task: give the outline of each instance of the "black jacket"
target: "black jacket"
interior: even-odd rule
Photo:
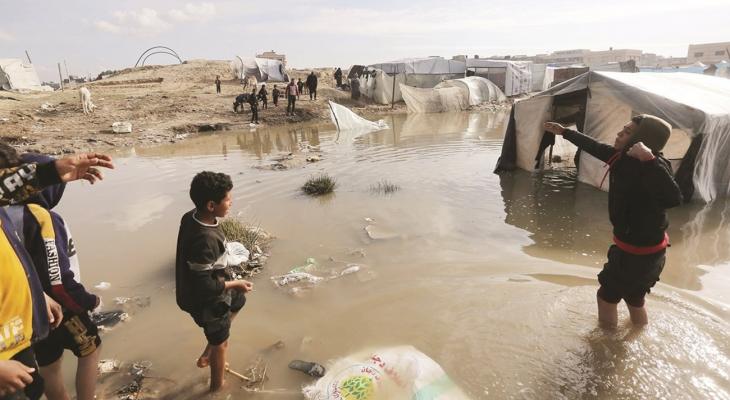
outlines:
[[[318,84],[318,78],[315,76],[317,75],[309,74],[306,80],[306,85],[310,90],[312,89],[316,89]]]
[[[230,296],[225,289],[225,281],[231,279],[230,272],[227,266],[227,257],[225,245],[225,238],[219,226],[207,225],[201,223],[193,217],[195,210],[187,213],[182,217],[178,236],[176,260],[176,298],[178,306],[183,310],[193,314],[200,314],[204,309],[221,307],[223,303],[230,304]]]
[[[624,150],[612,164],[609,181],[609,215],[614,235],[621,241],[636,246],[653,246],[662,242],[668,225],[668,221],[665,210],[680,205],[682,200],[680,189],[674,179],[669,162],[658,154],[654,160],[643,162],[627,155]],[[562,136],[580,149],[607,163],[619,150],[576,131],[566,130]]]

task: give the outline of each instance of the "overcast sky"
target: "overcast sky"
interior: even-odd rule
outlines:
[[[70,74],[84,75],[132,66],[143,51],[155,45],[165,45],[177,51],[184,60],[200,58],[230,60],[236,55],[244,56],[271,49],[287,55],[289,65],[295,67],[328,66],[348,66],[355,63],[368,64],[401,58],[437,55],[449,57],[456,54],[503,55],[544,53],[561,49],[584,48],[595,50],[613,48],[633,48],[668,56],[686,56],[688,43],[730,41],[730,0],[610,0],[603,1],[547,0],[456,0],[448,1],[414,0],[323,1],[319,0],[223,1],[98,0],[94,1],[68,0],[41,1],[25,0],[0,0],[0,58],[25,58],[24,50],[28,50],[42,80],[58,79],[56,63],[66,60]],[[168,63],[173,59],[156,54],[147,63]]]

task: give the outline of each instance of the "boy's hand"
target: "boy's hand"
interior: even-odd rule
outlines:
[[[557,135],[562,135],[566,129],[565,127],[558,123],[554,122],[545,122],[544,125],[544,130],[554,134]]]
[[[253,283],[245,280],[239,280],[239,281],[241,284],[241,290],[245,293],[251,292],[253,289]]]
[[[635,144],[628,150],[627,155],[628,155],[641,161],[649,161],[655,158],[651,150],[645,145],[641,141]]]
[[[63,319],[63,314],[62,307],[54,300],[50,297],[44,293],[45,298],[48,317],[51,328],[54,329],[58,327],[61,323]]]
[[[55,161],[55,166],[59,176],[63,182],[68,182],[81,179],[87,180],[92,184],[99,180],[103,180],[103,176],[98,167],[113,169],[112,159],[107,155],[96,153],[85,153],[62,158]]]
[[[0,397],[8,395],[24,389],[29,384],[33,382],[33,379],[31,375],[35,370],[34,368],[30,368],[19,362],[14,360],[4,360],[0,362]]]

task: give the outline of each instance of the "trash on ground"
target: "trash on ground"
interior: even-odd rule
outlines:
[[[152,364],[148,361],[144,361],[140,362],[136,362],[131,365],[128,372],[132,377],[132,381],[124,385],[114,392],[119,400],[136,400],[140,398],[140,395],[143,389],[143,382],[147,376],[146,376]]]
[[[306,161],[311,163],[316,162],[317,162],[321,161],[321,157],[317,155],[311,155],[313,156],[308,156],[306,159]]]
[[[135,305],[138,307],[143,308],[147,307],[151,305],[151,296],[136,296],[134,297],[115,297],[114,300],[115,304],[120,305]]]
[[[299,371],[316,378],[320,378],[324,376],[326,372],[325,367],[317,363],[299,360],[294,360],[289,363],[288,368]]]
[[[386,228],[371,224],[366,226],[365,230],[369,238],[373,240],[388,240],[398,238],[401,236],[396,233]]]
[[[226,371],[232,375],[235,376],[244,381],[243,389],[248,391],[259,392],[264,391],[264,385],[268,377],[267,373],[268,369],[268,362],[265,358],[273,351],[281,349],[285,347],[284,341],[279,340],[275,343],[263,349],[251,364],[241,373],[231,369],[229,365],[226,365]]]
[[[130,133],[132,132],[132,122],[128,122],[124,121],[126,122],[114,122],[112,125],[112,131],[117,134]]]
[[[369,351],[365,351],[341,358],[332,363],[324,376],[311,385],[304,387],[302,391],[306,399],[369,399],[373,398],[396,399],[406,399],[425,398],[437,400],[457,400],[468,399],[467,395],[449,378],[439,364],[412,346],[399,346]]]
[[[317,269],[317,263],[315,259],[313,258],[307,258],[304,265],[300,266],[294,268],[289,271],[290,275],[292,273],[306,272],[308,273],[315,272]]]
[[[41,111],[45,111],[50,112],[57,111],[57,106],[55,106],[47,102],[43,102],[45,103],[41,104],[40,109]]]
[[[305,272],[295,272],[293,273],[288,273],[284,275],[276,276],[271,277],[271,279],[277,287],[281,287],[295,283],[303,282],[315,285],[319,283],[325,279]]]
[[[95,288],[99,290],[106,290],[110,288],[111,286],[112,285],[108,282],[105,282],[103,281],[96,285],[95,284]]]
[[[129,320],[129,314],[121,310],[114,310],[112,311],[104,311],[97,313],[91,314],[90,317],[91,321],[101,330],[107,330],[111,329],[116,326],[119,322],[123,322]]]
[[[106,374],[115,372],[119,372],[120,368],[122,364],[121,361],[114,359],[103,359],[98,362],[97,369],[99,374]]]

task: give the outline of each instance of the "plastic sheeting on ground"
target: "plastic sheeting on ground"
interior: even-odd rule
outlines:
[[[309,400],[335,400],[408,399],[455,400],[469,399],[466,395],[448,376],[438,363],[412,346],[399,346],[357,353],[334,361],[327,369],[327,373],[314,384],[303,388],[304,397]]]
[[[644,113],[655,115],[666,120],[674,127],[666,153],[673,152],[677,158],[683,158],[682,150],[687,151],[689,140],[699,135],[704,137],[697,153],[695,163],[691,168],[695,195],[708,202],[720,197],[730,197],[730,164],[727,160],[730,156],[730,80],[701,74],[683,73],[668,74],[658,73],[625,73],[592,71],[553,87],[532,98],[517,102],[513,109],[514,117],[506,133],[501,157],[496,170],[509,170],[517,167],[530,171],[535,170],[535,158],[543,133],[542,123],[556,117],[552,112],[556,100],[573,97],[585,103],[584,133],[608,144],[612,143],[616,134],[632,115]],[[605,170],[604,163],[582,152],[577,176],[582,181],[599,188]],[[671,143],[686,145],[684,149],[671,149]]]
[[[243,76],[256,78],[256,82],[288,82],[289,78],[286,72],[284,65],[281,61],[269,59],[261,58],[241,57],[237,56],[230,63],[231,72],[238,78],[242,78]]]
[[[423,89],[400,85],[400,90],[406,103],[409,113],[424,113],[458,111],[466,110],[471,106],[479,105],[485,102],[506,102],[506,97],[499,88],[487,79],[480,77],[469,77],[465,78],[448,80],[442,82],[432,89]]]
[[[0,59],[0,87],[4,90],[18,90],[51,91],[51,87],[42,86],[36,71],[32,64],[23,63],[21,59]]]
[[[348,108],[342,105],[329,101],[330,115],[333,122],[339,131],[358,131],[363,133],[381,130],[388,129],[388,125],[382,120],[376,122],[368,120],[356,114]]]

